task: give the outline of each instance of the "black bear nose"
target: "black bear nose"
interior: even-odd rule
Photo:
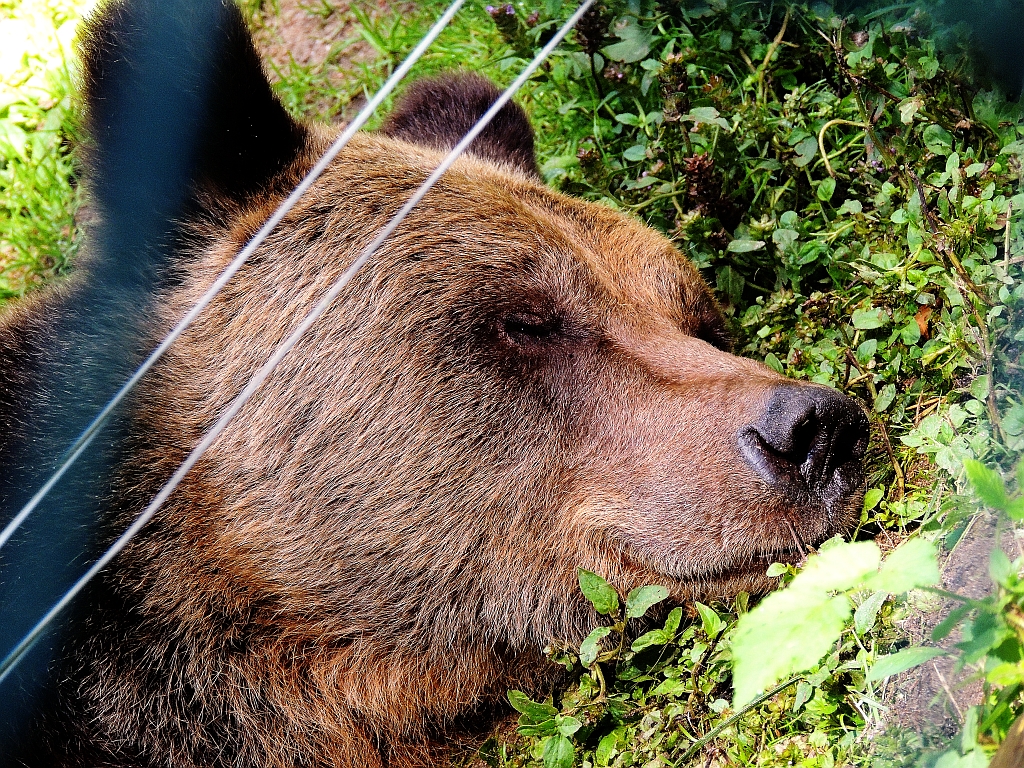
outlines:
[[[769,486],[794,502],[818,502],[830,507],[858,490],[863,481],[862,461],[868,444],[868,420],[864,413],[852,399],[825,387],[787,383],[773,390],[762,418],[741,429],[738,436],[740,449],[749,463]]]

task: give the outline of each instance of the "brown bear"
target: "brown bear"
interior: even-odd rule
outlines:
[[[576,585],[579,567],[596,571],[621,590],[652,583],[666,585],[676,603],[768,588],[765,567],[848,528],[859,510],[868,422],[855,403],[831,389],[785,379],[762,364],[732,355],[722,315],[700,275],[665,238],[619,211],[559,195],[539,183],[530,126],[521,109],[511,105],[433,189],[257,393],[145,529],[96,581],[54,661],[56,694],[29,733],[25,764],[81,766],[442,766],[453,744],[469,743],[501,717],[507,689],[540,690],[558,675],[541,650],[554,638],[577,642],[598,620]],[[121,423],[116,463],[101,500],[105,543],[139,513],[248,379],[494,99],[498,91],[477,76],[455,75],[412,85],[378,133],[358,134],[213,304],[147,377]],[[239,13],[229,5],[193,181],[167,241],[168,272],[146,314],[143,338],[150,346],[183,315],[329,145],[331,130],[293,122],[272,94]],[[71,282],[5,316],[0,331],[0,406],[6,435],[29,435],[24,404],[50,385],[42,364],[59,365],[53,324],[112,259],[95,239]],[[93,177],[115,130],[105,111],[138,48],[139,24],[129,3],[108,3],[90,22],[82,45]],[[4,436],[0,456],[11,463],[21,443]]]

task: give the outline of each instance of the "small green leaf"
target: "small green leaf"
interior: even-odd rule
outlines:
[[[986,374],[977,376],[971,383],[970,388],[971,395],[977,399],[983,401],[988,397],[990,388],[990,377]]]
[[[798,167],[803,167],[809,164],[817,155],[819,150],[816,137],[808,137],[798,143],[794,148],[797,155],[793,162]]]
[[[971,604],[963,604],[958,606],[950,612],[948,616],[935,626],[931,636],[933,641],[937,642],[945,638],[963,619],[972,609]]]
[[[642,145],[634,145],[623,152],[623,157],[627,160],[633,162],[641,161],[646,158],[646,147]]]
[[[937,555],[934,545],[920,538],[913,538],[904,542],[889,554],[878,573],[870,577],[866,582],[871,588],[894,594],[901,594],[917,587],[928,586],[938,583],[940,576],[937,559]]]
[[[652,33],[641,26],[635,17],[622,17],[613,25],[612,30],[616,36],[620,38],[621,42],[610,45],[602,49],[602,53],[610,59],[627,63],[637,62],[645,58],[651,50],[654,39]]]
[[[507,696],[510,704],[518,711],[535,723],[539,723],[552,718],[557,714],[557,710],[554,706],[544,703],[534,702],[522,692],[517,690],[509,690]]]
[[[816,196],[820,201],[827,202],[831,200],[836,188],[836,179],[829,177],[827,177],[817,184]]]
[[[651,691],[651,695],[675,695],[686,690],[687,681],[681,678],[670,678],[661,683]]]
[[[860,214],[863,210],[863,205],[861,201],[856,199],[846,199],[838,210],[839,215],[846,214]]]
[[[727,245],[727,252],[740,253],[750,252],[763,249],[765,245],[765,241],[761,240],[741,239],[734,239]]]
[[[915,97],[917,98],[905,99],[900,102],[899,107],[901,122],[908,125],[912,123],[915,115],[924,106],[922,97]]]
[[[682,618],[682,609],[678,607],[669,612],[664,628],[653,630],[642,635],[632,643],[631,648],[634,651],[639,651],[651,646],[664,645],[672,641],[678,628]]]
[[[907,324],[900,330],[900,336],[903,343],[909,346],[917,344],[921,337],[920,327],[915,319],[911,318]]]
[[[606,626],[602,626],[594,629],[581,644],[579,651],[580,663],[587,667],[591,666],[596,660],[601,650],[600,641],[611,633],[611,628]]]
[[[724,623],[717,613],[709,607],[699,602],[695,602],[694,604],[701,618],[705,634],[710,638],[716,637],[724,627]]]
[[[784,564],[780,563],[772,563],[766,571],[766,576],[773,578],[784,575],[788,571],[788,567]]]
[[[990,559],[989,570],[990,576],[994,583],[999,584],[1005,583],[1013,573],[1014,570],[1012,564],[1004,551],[1000,547],[995,547],[990,554]]]
[[[863,512],[868,512],[874,509],[884,496],[884,491],[879,488],[870,488],[865,494],[863,508]]]
[[[852,317],[852,323],[854,328],[864,330],[876,329],[882,327],[888,323],[888,318],[882,309],[875,308],[869,309],[859,309],[854,311]]]
[[[878,568],[881,558],[880,552],[877,545],[869,541],[836,544],[827,549],[822,546],[817,554],[809,558],[806,566],[794,579],[789,589],[801,593],[840,591],[862,586],[866,580],[873,577]]]
[[[877,615],[888,595],[884,592],[879,591],[874,593],[865,600],[861,604],[854,612],[854,627],[858,635],[863,636],[874,625]]]
[[[850,600],[844,596],[830,596],[823,592],[809,592],[788,588],[768,595],[757,607],[739,618],[732,648],[734,659],[734,697],[733,708],[737,709],[780,680],[794,673],[811,668],[829,651],[840,636],[851,613]]]
[[[631,650],[635,651],[639,651],[652,646],[664,645],[671,641],[673,637],[672,633],[667,632],[663,629],[657,629],[648,632],[637,638],[631,645]]]
[[[786,252],[790,250],[795,245],[799,238],[799,234],[796,230],[785,228],[777,228],[772,233],[772,240],[781,251]]]
[[[579,568],[578,575],[581,590],[599,613],[606,615],[611,615],[619,610],[619,602],[617,593],[602,577],[590,571]]]
[[[1020,662],[1016,663],[1007,663],[1001,664],[992,669],[987,673],[986,678],[990,683],[1000,687],[1005,687],[1017,684],[1024,681],[1024,666]]]
[[[731,126],[725,119],[721,117],[717,109],[713,107],[697,107],[681,117],[681,119],[693,122],[698,125],[702,123],[716,125],[726,130],[731,130]]]
[[[558,715],[555,719],[559,733],[567,737],[573,735],[582,727],[583,723],[577,718],[570,716],[566,716]]]
[[[669,593],[666,587],[658,585],[649,585],[633,589],[626,598],[626,617],[631,618],[638,618],[644,616],[651,607],[667,599]]]
[[[1003,481],[999,473],[974,459],[966,459],[963,464],[968,480],[978,496],[984,504],[996,510],[1005,511],[1009,501]]]
[[[548,736],[557,733],[557,725],[554,718],[550,718],[540,722],[533,722],[525,717],[520,717],[517,732],[526,736]]]
[[[953,138],[951,134],[939,125],[931,124],[926,127],[922,135],[923,140],[928,150],[934,154],[946,156],[952,151]]]
[[[881,390],[875,400],[874,407],[876,412],[881,413],[887,410],[895,398],[896,394],[896,387],[892,384],[886,384]]]
[[[784,373],[784,366],[774,353],[768,353],[765,358],[765,364],[774,370],[779,373]]]
[[[602,766],[607,766],[617,748],[620,737],[620,731],[617,729],[602,737],[595,751],[595,760],[597,765]]]
[[[575,756],[573,743],[563,735],[559,734],[548,737],[543,749],[543,768],[572,768]]]
[[[801,680],[797,685],[794,704],[791,710],[795,713],[810,699],[814,689],[808,682]]]
[[[868,673],[867,682],[874,682],[901,673],[933,659],[946,653],[942,648],[916,647],[910,647],[893,654],[881,657],[873,664]]]
[[[675,634],[681,622],[682,616],[682,609],[678,607],[670,611],[665,623],[664,630],[674,637]]]

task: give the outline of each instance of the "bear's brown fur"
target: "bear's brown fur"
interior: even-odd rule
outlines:
[[[665,584],[677,602],[766,589],[765,565],[795,555],[794,533],[811,545],[847,528],[859,504],[864,425],[853,416],[829,435],[829,492],[791,493],[770,478],[737,437],[767,420],[781,397],[798,399],[823,388],[789,382],[763,365],[730,354],[719,308],[697,272],[663,237],[621,213],[563,196],[541,186],[518,138],[504,158],[499,137],[455,164],[257,393],[144,531],[103,575],[81,638],[62,665],[61,705],[46,724],[41,763],[90,766],[410,766],[442,764],[448,749],[490,728],[510,687],[540,690],[555,674],[541,651],[553,637],[577,642],[598,619],[577,589],[577,568],[596,570],[622,591],[646,583]],[[110,507],[117,529],[139,512],[257,368],[440,161],[449,131],[442,125],[420,144],[382,135],[358,135],[142,386]],[[231,178],[214,168],[197,191],[180,277],[159,301],[153,337],[177,321],[265,220],[332,138],[319,127],[276,132],[291,142],[282,169],[270,164],[258,192],[231,193]],[[2,334],[11,348],[39,308],[9,316]],[[398,107],[429,126],[431,105],[414,94]],[[109,29],[102,13],[91,26],[93,43]],[[459,96],[459,79],[437,86]],[[421,134],[392,132],[416,142]]]

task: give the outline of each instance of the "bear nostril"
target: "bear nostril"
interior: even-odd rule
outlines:
[[[772,393],[762,418],[740,430],[738,438],[740,448],[748,462],[770,487],[794,501],[817,500],[831,503],[849,495],[858,488],[863,476],[861,461],[866,451],[868,436],[867,417],[851,399],[833,390],[815,386],[788,384],[776,388]]]

